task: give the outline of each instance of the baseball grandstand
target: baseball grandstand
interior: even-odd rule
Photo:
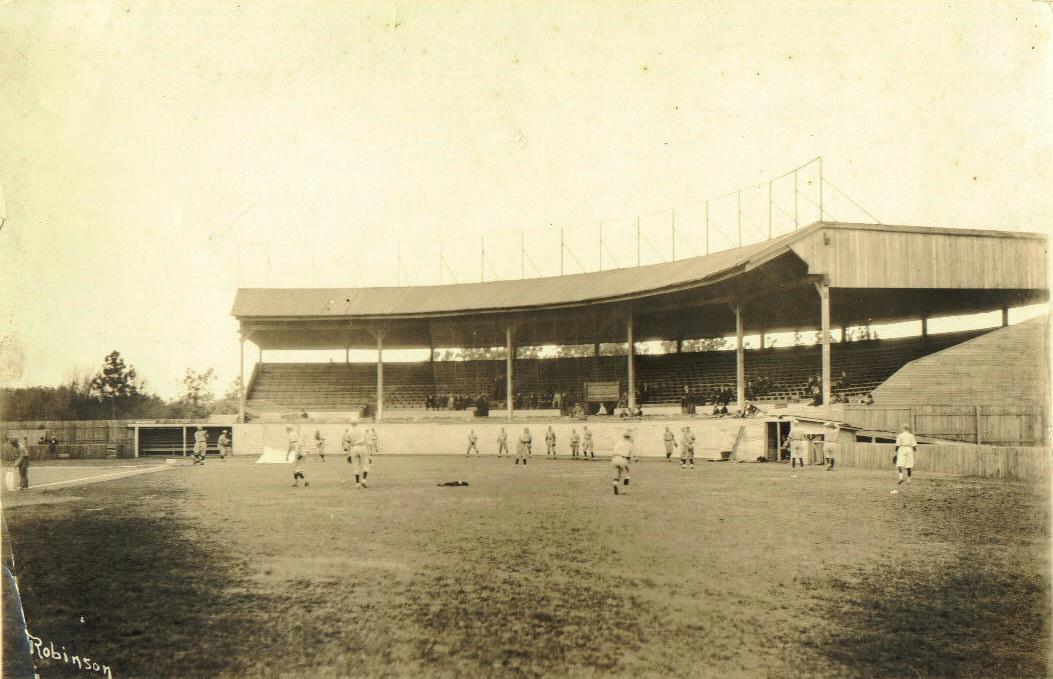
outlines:
[[[1037,446],[1046,441],[1046,317],[1009,325],[1009,310],[1048,301],[1046,237],[1033,233],[831,222],[823,221],[756,244],[672,262],[546,278],[421,286],[306,289],[238,289],[232,311],[239,324],[243,371],[247,352],[259,358],[247,369],[239,422],[234,433],[236,453],[258,448],[265,423],[302,419],[323,423],[369,418],[383,424],[385,443],[392,452],[425,444],[431,452],[458,452],[469,427],[494,427],[512,421],[548,421],[564,427],[583,415],[596,424],[601,447],[627,412],[641,415],[636,426],[647,428],[685,419],[699,422],[704,456],[776,460],[787,415],[843,423],[859,443],[887,443],[902,422],[912,423],[926,443],[952,445]],[[929,319],[1001,311],[1002,328],[929,334]],[[909,337],[845,341],[851,326],[917,321],[921,332]],[[341,350],[345,359],[310,363],[281,361],[285,350]],[[763,347],[765,335],[793,331],[820,338],[814,345]],[[384,362],[385,350],[426,349],[430,358],[415,362]],[[722,401],[732,415],[752,405],[750,418],[715,416],[713,408]],[[721,350],[695,350],[705,338],[731,338]],[[538,356],[538,347],[575,347],[573,355]],[[349,361],[350,354],[366,349],[377,352],[375,362]],[[665,353],[639,353],[637,346],[662,341]],[[464,359],[439,360],[440,348],[461,350]],[[749,335],[760,337],[760,346],[744,347]]]

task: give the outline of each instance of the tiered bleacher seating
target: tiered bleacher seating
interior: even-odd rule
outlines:
[[[250,385],[247,408],[252,413],[280,410],[327,411],[356,411],[376,403],[376,368],[374,364],[346,364],[260,363]],[[428,394],[488,395],[497,408],[504,398],[504,360],[481,361],[445,361],[385,364],[385,408],[423,409]],[[982,330],[898,339],[836,343],[831,346],[832,372],[835,382],[846,372],[847,386],[836,387],[834,391],[853,398],[873,390],[906,363],[990,331]],[[678,404],[686,385],[697,399],[705,400],[722,384],[734,388],[736,364],[735,351],[712,351],[708,352],[638,356],[636,361],[637,387],[648,386],[645,404]],[[514,369],[514,390],[524,396],[565,392],[571,404],[582,397],[587,381],[626,381],[626,360],[623,355],[579,358],[517,359]],[[758,400],[789,401],[810,398],[808,380],[820,371],[820,346],[746,350],[746,380],[768,379],[772,388]]]

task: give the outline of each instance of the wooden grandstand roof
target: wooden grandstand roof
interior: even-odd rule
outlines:
[[[850,324],[867,320],[884,321],[982,311],[1043,301],[1048,297],[1046,278],[1046,236],[1034,233],[820,222],[768,241],[668,263],[545,278],[431,286],[350,288],[238,289],[232,312],[252,339],[263,348],[331,348],[372,346],[371,330],[384,329],[386,346],[496,346],[504,343],[504,326],[517,324],[517,344],[624,341],[624,319],[633,315],[639,340],[715,336],[735,329],[731,303],[744,306],[747,329],[771,331],[815,327],[819,318],[814,283],[822,280],[831,287],[833,323]]]

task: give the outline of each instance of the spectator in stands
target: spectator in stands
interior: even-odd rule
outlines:
[[[861,403],[868,405],[873,405],[874,401],[872,393],[868,392],[865,398],[861,400]]]
[[[630,412],[630,417],[642,417],[643,415],[641,404],[638,402]]]
[[[53,434],[48,440],[48,449],[49,459],[53,459],[57,458],[58,444],[58,439]]]
[[[816,406],[822,405],[823,401],[822,391],[819,384],[812,383],[811,389],[813,400],[811,405]]]

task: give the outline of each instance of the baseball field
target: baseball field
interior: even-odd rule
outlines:
[[[896,486],[894,470],[791,468],[787,465],[700,462],[692,472],[658,459],[636,464],[627,495],[612,494],[608,461],[549,460],[535,454],[526,468],[496,457],[394,456],[376,458],[368,489],[357,489],[341,456],[306,463],[307,488],[291,488],[291,465],[257,465],[243,458],[141,474],[91,469],[80,472],[99,479],[86,485],[60,483],[4,495],[4,507],[29,631],[45,645],[105,663],[114,677],[934,677],[1037,677],[1050,672],[1049,488],[1020,483],[918,474],[911,485]],[[35,660],[43,677],[87,676],[62,656]],[[53,462],[29,472],[48,483],[77,476]],[[467,488],[436,485],[466,479]]]

